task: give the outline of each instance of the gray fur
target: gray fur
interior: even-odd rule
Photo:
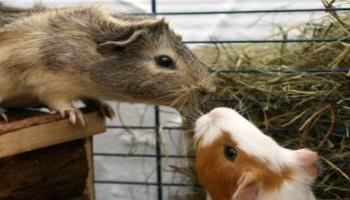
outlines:
[[[16,98],[28,96],[46,104],[54,110],[60,109],[54,104],[61,98],[68,102],[85,98],[104,100],[116,100],[174,106],[179,109],[190,101],[201,99],[200,93],[213,91],[212,78],[193,53],[180,41],[180,37],[174,33],[165,21],[146,16],[133,16],[118,14],[110,14],[105,10],[98,7],[76,8],[28,11],[20,10],[5,11],[2,6],[0,22],[3,26],[0,30],[0,51],[6,51],[5,59],[0,61],[0,75],[7,78],[0,79],[0,83],[7,81],[9,85],[4,89],[0,89],[0,105],[22,106],[20,105],[12,105]],[[163,54],[170,54],[176,62],[178,69],[174,70],[159,68],[154,61],[155,56]],[[125,46],[116,46],[105,51],[98,50],[100,45],[112,41],[124,41],[131,37],[138,30],[142,30],[142,35]]]

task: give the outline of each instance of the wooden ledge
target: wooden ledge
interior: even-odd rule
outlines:
[[[66,119],[62,119],[58,114],[50,114],[32,111],[25,111],[27,112],[20,111],[10,114],[10,122],[6,123],[0,122],[0,158],[14,155],[30,151],[37,149],[67,142],[83,138],[86,138],[95,134],[101,133],[105,131],[105,122],[95,110],[87,109],[83,109],[86,121],[86,127],[74,126]]]

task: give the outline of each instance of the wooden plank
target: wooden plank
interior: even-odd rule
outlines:
[[[86,139],[85,140],[85,149],[88,167],[88,176],[86,181],[86,185],[84,193],[88,200],[95,200],[95,196],[94,179],[94,166],[93,161],[93,139],[94,138],[90,137]]]
[[[73,126],[67,119],[63,119],[45,124],[38,125],[25,128],[9,133],[0,136],[0,158],[34,150],[40,148],[47,147],[53,145],[88,137],[98,133],[101,133],[105,131],[105,123],[104,121],[97,112],[93,112],[85,114],[86,123],[86,127],[77,126]]]
[[[89,172],[85,146],[85,139],[82,139],[39,149],[4,158],[0,158],[0,200],[79,200],[89,200],[89,198],[85,196],[84,191],[86,186],[86,182]]]
[[[6,123],[0,116],[0,136],[7,133],[13,132],[13,131],[37,125],[44,124],[51,122],[62,120],[62,117],[58,114],[50,114],[46,112],[41,112],[37,110],[30,110],[23,108],[20,109],[12,109],[8,112],[6,113],[9,120],[10,121]],[[84,114],[89,113],[94,111],[94,109],[92,108],[82,108],[81,110]]]
[[[5,123],[0,124],[0,136],[6,134],[6,133],[10,133],[16,130],[18,130],[32,126],[34,126],[52,122],[62,120],[62,118],[60,115],[56,114],[47,114],[45,115],[41,115],[23,119],[14,121],[13,122]]]

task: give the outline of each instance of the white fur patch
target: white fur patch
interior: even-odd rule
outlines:
[[[276,191],[268,193],[261,193],[258,198],[258,200],[270,200],[274,199],[283,200],[316,200],[316,199],[311,190],[309,186],[305,184],[300,184],[302,183],[293,180],[289,180],[285,182],[284,182],[280,189]]]
[[[295,157],[291,150],[283,148],[279,145],[270,137],[264,134],[253,124],[233,109],[227,108],[215,108],[209,113],[199,118],[196,122],[194,139],[197,141],[201,138],[201,146],[200,148],[211,144],[225,132],[229,133],[233,141],[237,143],[238,147],[249,155],[253,156],[267,163],[271,170],[278,172],[289,163],[295,163]]]

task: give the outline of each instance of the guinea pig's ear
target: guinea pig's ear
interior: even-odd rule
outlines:
[[[239,179],[237,183],[238,186],[236,190],[231,199],[232,200],[256,200],[258,195],[258,186],[252,180],[252,178],[250,174],[243,174]]]
[[[105,53],[117,48],[118,47],[124,47],[138,40],[140,37],[144,32],[144,30],[135,30],[131,35],[126,38],[122,40],[114,41],[108,41],[98,44],[97,50],[102,53]]]
[[[154,35],[157,36],[164,34],[166,30],[170,30],[169,25],[169,23],[163,18],[159,19],[157,19],[150,21],[149,22],[144,24],[143,27]]]

